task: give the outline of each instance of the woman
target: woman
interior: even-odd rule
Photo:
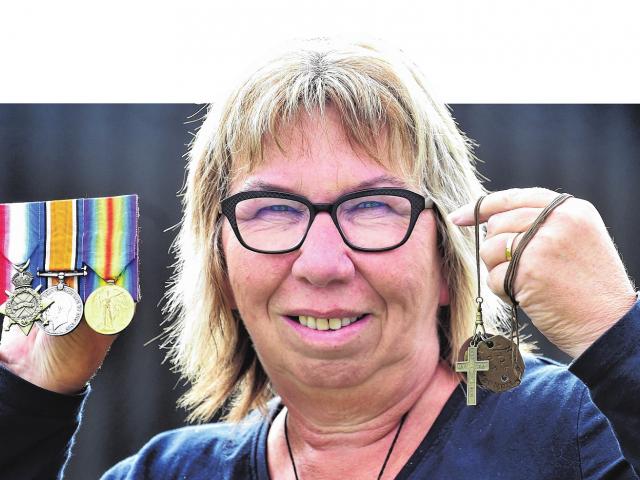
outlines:
[[[465,389],[453,367],[463,343],[472,334],[475,315],[475,248],[472,229],[462,228],[473,224],[473,203],[482,193],[467,140],[459,132],[445,107],[431,99],[417,70],[397,53],[375,46],[313,41],[268,63],[231,93],[226,104],[210,110],[190,152],[189,175],[184,198],[185,214],[177,244],[179,262],[168,308],[176,318],[169,334],[173,360],[193,385],[184,400],[195,420],[206,420],[224,406],[228,423],[182,429],[157,436],[142,451],[111,469],[104,478],[459,478],[470,473],[479,478],[636,478],[640,455],[631,440],[639,419],[632,394],[640,384],[633,367],[640,357],[635,342],[640,314],[633,287],[596,210],[584,200],[570,199],[555,210],[528,246],[515,282],[516,299],[542,332],[561,349],[577,358],[570,370],[527,355],[527,371],[521,386],[502,395],[480,391],[476,407],[465,407]],[[2,398],[7,399],[2,421],[22,422],[40,431],[21,439],[23,450],[37,447],[39,438],[52,438],[47,452],[19,466],[37,476],[58,449],[58,469],[83,396],[69,396],[80,391],[104,358],[109,342],[84,329],[62,338],[13,336],[0,347]],[[508,263],[504,248],[517,232],[525,232],[556,194],[540,188],[490,193],[479,213],[489,229],[481,250],[490,289],[506,300],[502,285]],[[55,426],[43,425],[18,404],[39,394],[65,412]],[[484,312],[489,331],[507,331],[503,305],[488,290],[484,292]],[[37,392],[14,375],[53,392]],[[606,395],[616,385],[617,396]]]

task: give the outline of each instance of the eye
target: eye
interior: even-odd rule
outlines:
[[[281,211],[279,212],[286,211],[295,211],[290,206],[286,205],[273,205],[269,207],[267,207],[267,208],[272,211]]]
[[[369,209],[379,207],[385,207],[388,205],[384,203],[377,201],[363,201],[365,202],[361,202],[354,207],[352,208],[357,209]]]
[[[280,221],[284,220],[289,221],[297,221],[303,217],[308,216],[308,208],[303,204],[294,200],[282,199],[277,199],[266,197],[261,197],[244,200],[239,202],[236,208],[236,217],[238,221],[252,221],[256,220],[271,221]]]
[[[257,220],[273,221],[275,220],[298,221],[302,218],[307,216],[305,213],[304,208],[297,208],[293,205],[281,204],[273,204],[271,205],[264,205],[257,209],[251,217]]]
[[[268,205],[270,206],[262,207],[258,212],[258,214],[264,213],[268,214],[269,213],[286,213],[297,214],[302,212],[295,208],[290,205]]]
[[[365,197],[358,197],[348,200],[342,204],[338,212],[338,216],[344,216],[346,219],[362,221],[366,219],[378,221],[387,218],[401,217],[405,218],[411,214],[411,204],[406,198],[397,196],[387,195],[372,195]]]

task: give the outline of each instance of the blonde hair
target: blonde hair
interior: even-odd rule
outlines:
[[[205,120],[190,147],[183,201],[184,214],[174,248],[177,258],[172,283],[167,293],[166,311],[173,320],[167,330],[166,346],[174,366],[191,384],[180,403],[191,411],[190,420],[207,421],[225,405],[224,419],[238,422],[253,408],[264,409],[266,401],[273,396],[267,376],[257,357],[239,314],[231,309],[229,285],[221,241],[221,231],[224,219],[220,214],[220,205],[234,179],[246,174],[261,162],[263,143],[266,135],[278,140],[278,132],[303,112],[323,114],[328,105],[338,112],[348,138],[380,162],[377,155],[380,135],[386,135],[389,148],[403,153],[393,157],[398,163],[385,165],[395,170],[424,194],[434,198],[439,213],[437,222],[443,271],[449,285],[450,305],[441,309],[439,316],[442,357],[452,365],[463,342],[471,335],[475,317],[475,255],[473,229],[456,227],[446,220],[447,213],[478,198],[484,191],[476,172],[471,142],[458,129],[447,107],[432,98],[419,71],[402,53],[376,43],[352,43],[317,38],[301,44],[262,66],[232,92],[226,103],[209,107]],[[485,287],[483,308],[488,330],[506,331],[502,302]]]

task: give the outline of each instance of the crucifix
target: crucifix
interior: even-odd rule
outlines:
[[[460,362],[456,362],[455,369],[456,372],[463,372],[467,374],[467,405],[476,405],[477,373],[481,371],[489,371],[489,360],[478,361],[477,356],[477,346],[469,346],[465,356],[467,360]]]

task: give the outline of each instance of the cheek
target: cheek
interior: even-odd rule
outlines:
[[[436,338],[437,313],[439,306],[445,303],[448,292],[442,273],[442,261],[437,246],[437,233],[435,219],[431,212],[424,212],[407,243],[397,250],[397,256],[389,259],[385,266],[380,266],[379,271],[385,271],[387,275],[384,282],[380,282],[381,288],[387,288],[386,292],[381,294],[389,299],[396,299],[395,303],[389,304],[391,318],[404,318],[408,323],[401,322],[407,335],[405,340],[411,344],[418,345],[422,349]]]
[[[408,296],[419,296],[413,299],[415,303],[421,298],[432,299],[434,291],[439,296],[442,276],[441,271],[441,258],[437,248],[437,237],[435,220],[430,212],[424,212],[418,220],[411,236],[405,244],[397,250],[388,252],[391,254],[378,271],[383,271],[387,273],[386,284],[398,292],[404,292]]]
[[[271,255],[260,254],[246,249],[238,242],[233,233],[224,229],[222,235],[222,243],[225,256],[231,292],[235,300],[236,307],[241,313],[245,321],[262,317],[266,314],[268,301],[286,276],[288,261],[285,255],[281,258]]]

